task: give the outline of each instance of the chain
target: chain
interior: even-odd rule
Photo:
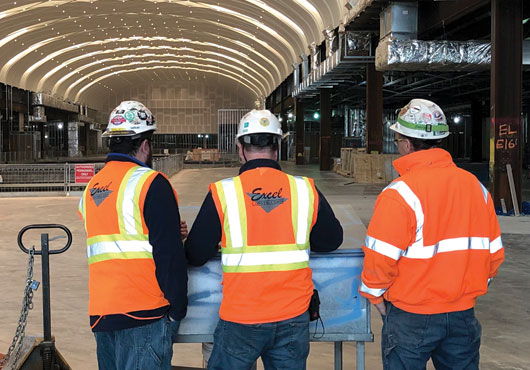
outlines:
[[[16,331],[11,345],[5,357],[0,360],[0,370],[14,352],[14,357],[11,366],[11,370],[16,369],[16,365],[19,359],[26,327],[29,310],[33,309],[33,291],[37,289],[39,284],[38,282],[33,280],[33,268],[35,248],[33,246],[29,252],[29,256],[26,283],[24,289],[24,295],[22,301],[22,307]]]

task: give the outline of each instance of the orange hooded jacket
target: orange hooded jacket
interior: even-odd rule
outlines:
[[[360,293],[375,304],[385,299],[404,311],[421,314],[431,314],[464,310],[473,307],[477,297],[486,293],[488,283],[495,275],[504,258],[504,250],[499,226],[491,196],[474,175],[455,166],[449,153],[441,149],[430,149],[412,153],[394,161],[394,166],[401,176],[384,189],[377,199],[363,248],[365,256]]]

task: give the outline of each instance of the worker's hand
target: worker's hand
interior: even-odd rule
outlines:
[[[188,230],[186,221],[182,220],[181,219],[180,226],[180,230],[181,238],[183,241],[187,238],[188,234]]]
[[[386,307],[384,299],[382,302],[375,304],[376,309],[377,309],[382,316],[385,316],[386,314]]]

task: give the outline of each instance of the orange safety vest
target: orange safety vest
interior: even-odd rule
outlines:
[[[477,297],[486,293],[489,280],[495,276],[504,256],[501,234],[491,196],[474,175],[455,166],[449,153],[441,149],[431,149],[412,153],[394,161],[394,166],[401,176],[384,189],[377,200],[363,248],[365,256],[360,293],[376,304],[385,299],[405,311],[421,314],[431,314],[464,310],[473,307]]]
[[[148,230],[143,215],[145,197],[152,182],[159,173],[149,168],[140,166],[132,162],[110,161],[90,181],[84,192],[79,205],[79,212],[84,221],[87,234],[87,251],[89,267],[89,315],[98,316],[114,314],[126,314],[137,311],[151,310],[169,305],[160,288],[156,278],[152,247],[149,242]]]
[[[312,179],[292,176],[275,169],[266,167],[244,171],[240,176],[223,180],[210,185],[212,194],[222,227],[222,239],[223,297],[219,314],[223,320],[246,324],[277,322],[298,316],[307,310],[313,290],[312,275],[309,265],[309,234],[316,220],[318,208],[318,195]]]

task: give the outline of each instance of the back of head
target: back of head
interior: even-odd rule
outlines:
[[[249,152],[274,151],[278,149],[279,143],[282,137],[282,132],[281,125],[276,116],[268,110],[252,110],[243,117],[240,121],[236,138],[243,148]]]
[[[140,146],[143,140],[147,139],[151,139],[152,135],[157,129],[155,119],[151,111],[140,102],[134,101],[123,101],[111,112],[106,132],[101,136],[110,138],[110,152],[134,155]]]
[[[438,105],[431,101],[423,99],[413,99],[399,111],[397,122],[389,127],[394,131],[405,137],[409,140],[416,151],[439,146],[443,139],[449,135],[449,127],[444,113]]]

